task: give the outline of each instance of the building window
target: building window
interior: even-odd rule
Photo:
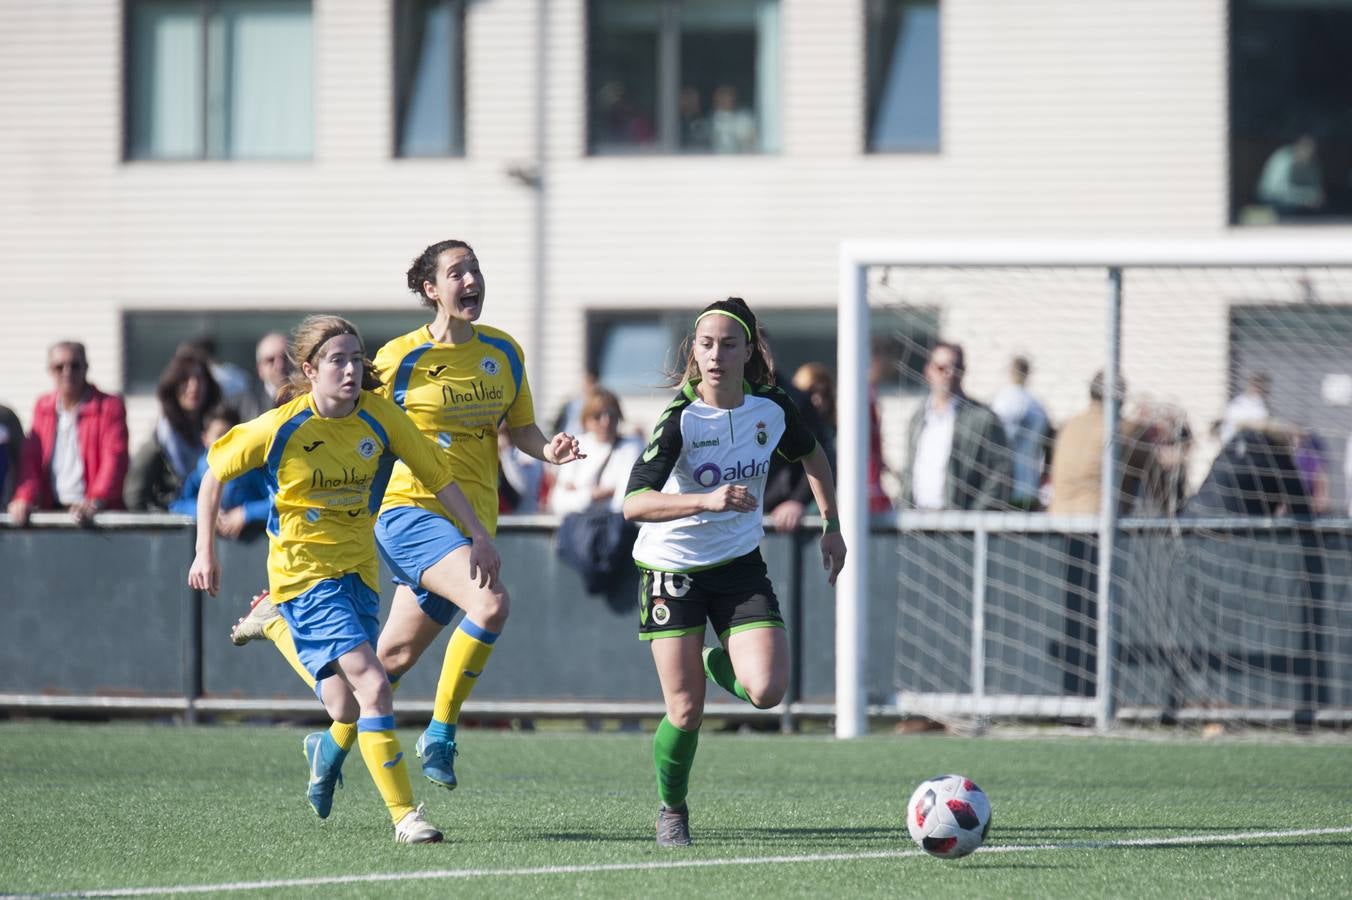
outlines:
[[[464,155],[464,0],[398,0],[395,7],[395,67],[396,155],[402,157],[439,157]]]
[[[209,335],[215,340],[218,359],[232,363],[251,373],[256,372],[255,349],[259,338],[273,330],[288,334],[313,310],[277,309],[238,311],[216,310],[131,310],[123,313],[123,383],[125,392],[132,395],[153,393],[161,373],[181,342]],[[357,325],[371,357],[386,341],[428,324],[429,314],[411,306],[404,310],[343,310],[342,316]]]
[[[1346,60],[1352,59],[1352,0],[1230,0],[1230,136],[1231,218],[1241,224],[1257,224],[1352,221],[1352,87]]]
[[[940,140],[939,0],[869,0],[867,24],[867,149],[871,152],[891,152],[936,150]]]
[[[589,145],[592,153],[764,153],[778,150],[779,120],[779,0],[591,0],[589,20]]]
[[[311,3],[307,0],[129,0],[126,42],[127,158],[168,160],[309,158],[313,148]]]
[[[589,312],[587,368],[597,373],[599,384],[620,394],[645,394],[665,384],[671,371],[681,372],[685,360],[678,357],[684,339],[692,331],[693,317],[688,311],[606,311]],[[924,390],[923,367],[938,334],[938,310],[924,307],[905,307],[888,316],[877,316],[871,323],[871,348],[885,362],[881,386],[912,392]],[[797,369],[807,362],[820,362],[835,372],[837,357],[835,308],[773,308],[757,309],[757,317],[767,336],[781,380],[789,382]]]

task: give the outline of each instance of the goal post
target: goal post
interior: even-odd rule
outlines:
[[[1321,421],[1281,422],[1284,437],[1273,444],[1293,478],[1297,424],[1337,447],[1323,461],[1337,460],[1352,425],[1352,242],[1275,235],[1201,240],[971,240],[844,243],[839,258],[837,475],[842,525],[851,556],[836,585],[836,734],[850,738],[866,733],[872,704],[865,650],[870,622],[890,621],[869,604],[896,604],[895,693],[880,704],[896,713],[941,719],[1013,716],[1086,720],[1105,730],[1121,719],[1329,719],[1352,710],[1352,616],[1336,607],[1331,578],[1352,566],[1347,543],[1349,490],[1337,471],[1336,510],[1252,495],[1272,487],[1221,480],[1219,457],[1236,448],[1207,434],[1246,374],[1266,366],[1278,382],[1298,380],[1323,365]],[[1053,426],[1083,407],[1090,374],[1100,373],[1102,435],[1160,435],[1159,422],[1180,423],[1194,458],[1178,462],[1176,448],[1117,439],[1100,441],[1098,502],[1069,514],[978,504],[968,509],[920,510],[901,500],[909,450],[907,424],[924,403],[923,358],[938,338],[965,346],[969,395],[988,403],[1011,356],[1033,356],[1032,394],[1044,391]],[[891,342],[898,376],[876,390],[893,513],[869,515],[870,355]],[[870,566],[896,565],[898,596],[868,596]],[[898,560],[869,559],[869,529],[895,530]],[[1171,499],[1143,512],[1153,478],[1167,469]],[[1123,498],[1128,481],[1140,497]]]

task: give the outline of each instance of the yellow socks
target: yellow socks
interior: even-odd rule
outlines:
[[[445,656],[434,703],[433,721],[453,725],[457,723],[462,704],[470,695],[493,650],[493,646],[499,635],[484,629],[465,618],[452,634]]]
[[[269,639],[306,684],[314,691],[316,682],[313,676],[305,669],[300,660],[285,619],[279,616],[266,624],[263,629],[265,636]]]
[[[412,790],[403,753],[394,732],[394,715],[385,716],[370,716],[360,718],[356,724],[358,745],[369,772],[389,811],[393,822],[397,823],[414,810]]]

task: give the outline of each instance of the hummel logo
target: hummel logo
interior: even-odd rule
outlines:
[[[470,678],[478,678],[481,674],[482,670],[478,671],[464,670],[463,673],[464,676]]]
[[[360,516],[364,511],[360,509],[354,509],[347,512],[348,516],[354,518]]]
[[[403,752],[401,751],[391,760],[382,764],[383,768],[391,769],[398,765],[403,757]]]
[[[428,369],[428,373],[430,377],[437,377],[440,373],[446,369],[446,365],[439,365]]]
[[[311,452],[326,442],[322,440],[316,440],[311,444],[307,445],[303,445],[303,449],[307,452]]]

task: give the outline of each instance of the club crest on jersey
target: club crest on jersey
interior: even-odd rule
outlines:
[[[493,376],[497,374],[500,368],[498,363],[490,357],[484,357],[480,362],[479,366],[483,372],[489,376]]]
[[[451,446],[453,438],[451,434],[443,431],[438,433],[437,438],[438,444],[443,448],[448,448]]]
[[[365,437],[359,441],[356,447],[357,452],[365,459],[370,459],[377,451],[377,442],[372,437]]]
[[[758,445],[765,446],[768,441],[768,435],[765,430],[767,426],[764,421],[758,421],[755,426],[757,430],[755,438]]]
[[[667,624],[670,620],[671,616],[671,612],[666,603],[658,601],[653,604],[651,612],[651,617],[654,624],[661,626]]]

